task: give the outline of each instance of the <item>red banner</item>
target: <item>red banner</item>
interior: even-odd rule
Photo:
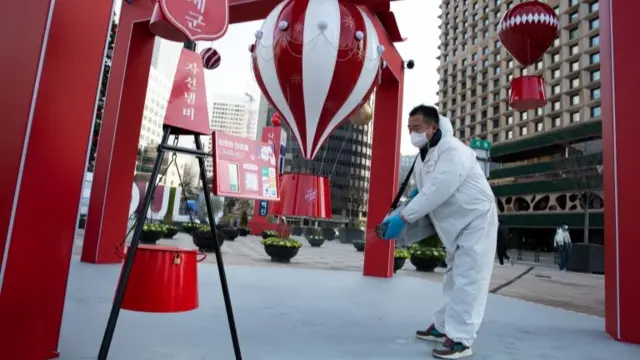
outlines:
[[[218,196],[227,196],[231,197],[275,201],[279,201],[278,182],[278,161],[274,145],[265,143],[247,138],[230,135],[225,133],[212,132],[213,147],[212,151],[214,167],[213,192]]]
[[[213,41],[219,39],[226,33],[229,23],[229,7],[228,0],[160,0],[160,5],[163,13],[167,19],[171,24],[182,32],[192,41]]]
[[[167,107],[164,121],[164,125],[183,130],[183,134],[194,134],[209,135],[210,131],[204,72],[201,56],[194,52],[183,48],[176,72],[170,97]]]

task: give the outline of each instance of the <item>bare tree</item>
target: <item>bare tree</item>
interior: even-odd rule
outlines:
[[[185,192],[185,197],[187,196],[194,195],[195,191],[194,189],[198,181],[198,177],[194,169],[192,164],[190,162],[184,164],[182,168],[181,181],[182,179],[182,186],[184,187],[183,191]]]
[[[347,208],[348,212],[347,216],[349,220],[349,224],[353,227],[355,227],[359,219],[357,214],[364,210],[368,204],[368,188],[352,185],[347,187]]]
[[[561,178],[566,179],[570,179],[573,184],[572,188],[576,191],[579,197],[578,201],[583,211],[584,216],[583,227],[584,236],[583,239],[584,244],[589,242],[590,216],[591,209],[601,209],[603,206],[602,199],[597,193],[603,187],[602,172],[602,157],[597,153],[588,148],[591,143],[585,142],[582,144],[568,147],[565,161],[558,162],[558,172]]]

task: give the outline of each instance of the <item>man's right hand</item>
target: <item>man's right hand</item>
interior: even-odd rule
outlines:
[[[408,199],[412,199],[418,194],[418,190],[417,188],[413,188],[409,193],[408,197],[410,198]]]

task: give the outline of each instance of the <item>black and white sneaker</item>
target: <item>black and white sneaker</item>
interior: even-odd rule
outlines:
[[[434,325],[430,325],[426,330],[420,330],[416,331],[416,337],[419,339],[427,341],[443,343],[446,339],[446,335],[435,329]]]
[[[441,348],[434,349],[432,353],[433,357],[440,359],[458,359],[470,357],[473,353],[470,347],[468,347],[461,343],[452,341],[447,337],[443,344]]]

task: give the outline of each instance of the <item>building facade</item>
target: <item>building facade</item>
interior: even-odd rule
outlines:
[[[519,65],[501,45],[497,33],[499,21],[507,10],[522,1],[516,0],[443,0],[441,6],[441,21],[439,108],[452,119],[456,135],[461,139],[479,138],[493,142],[491,182],[498,201],[501,217],[509,227],[522,229],[523,237],[550,238],[554,228],[562,224],[570,225],[573,237],[580,239],[584,234],[583,229],[588,228],[592,241],[599,241],[603,227],[602,210],[603,206],[601,172],[602,166],[601,131],[599,27],[599,0],[546,0],[560,18],[560,35],[539,61],[528,67]],[[542,108],[521,112],[510,109],[508,101],[511,81],[515,76],[540,74],[545,78],[548,103]]]
[[[237,136],[256,139],[256,113],[253,109],[254,101],[253,96],[246,94],[243,96],[221,95],[213,95],[209,111],[211,112],[210,124],[211,130],[226,133]],[[205,162],[207,177],[212,177],[213,173],[213,166],[212,159],[208,158]],[[205,146],[207,151],[211,151],[212,147],[212,139],[210,136]]]
[[[287,152],[285,156],[284,173],[310,173],[329,177],[331,184],[332,220],[339,223],[355,225],[360,221],[364,221],[367,216],[368,195],[371,159],[372,123],[365,125],[354,125],[347,121],[331,134],[314,159],[310,160],[302,158],[299,145],[291,133],[287,124],[284,120],[281,125],[287,134]],[[271,118],[276,111],[269,105],[265,98],[261,97],[259,109],[260,117],[258,121],[258,127],[271,126]]]

